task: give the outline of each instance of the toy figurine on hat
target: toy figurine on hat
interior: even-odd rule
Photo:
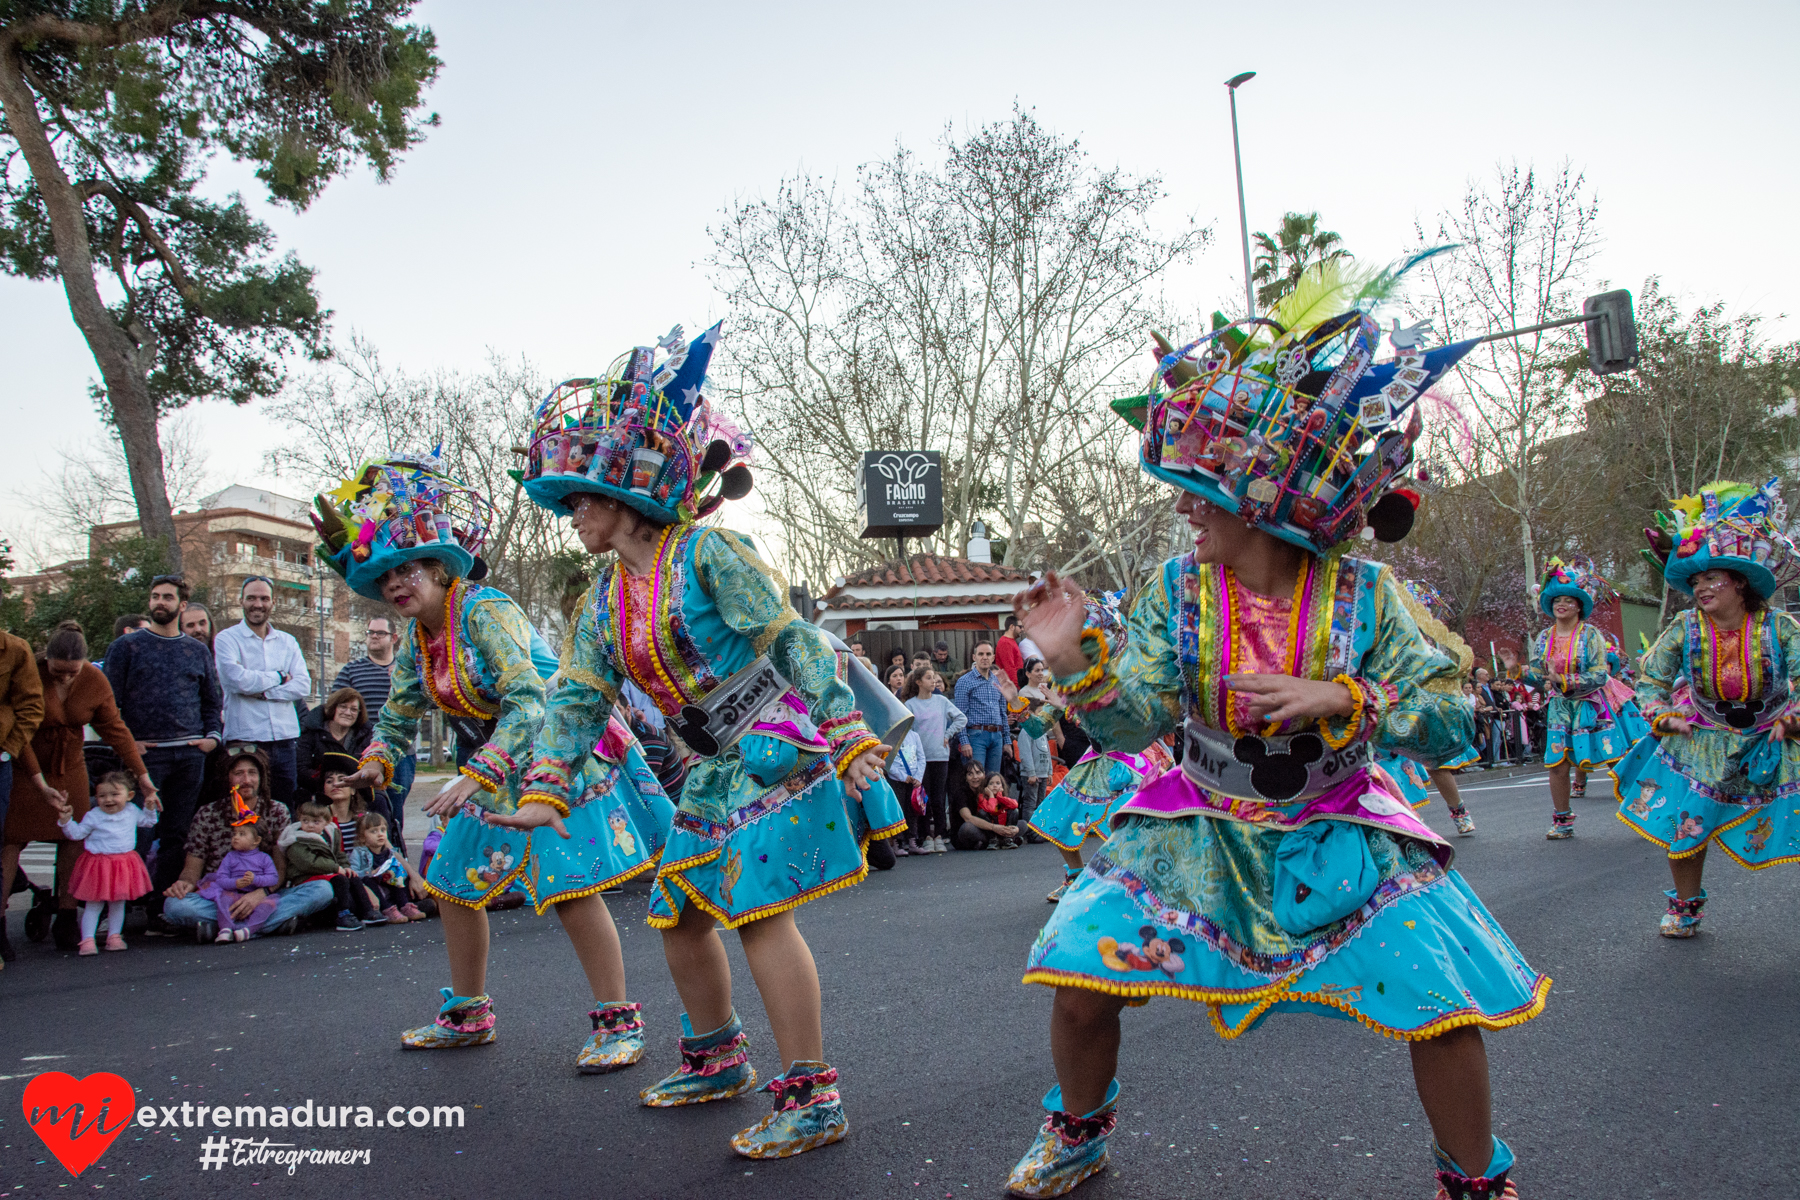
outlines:
[[[316,513],[309,514],[322,542],[317,552],[361,597],[381,601],[380,579],[390,570],[409,561],[427,558],[439,560],[452,576],[477,582],[488,573],[481,554],[495,517],[492,504],[482,493],[444,474],[438,449],[427,455],[370,461],[332,491],[315,497]]]

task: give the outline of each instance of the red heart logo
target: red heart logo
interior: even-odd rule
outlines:
[[[64,1072],[45,1072],[34,1077],[26,1086],[21,1104],[27,1122],[64,1166],[77,1176],[101,1157],[118,1135],[131,1124],[136,1110],[134,1089],[121,1075],[99,1071],[79,1080]]]

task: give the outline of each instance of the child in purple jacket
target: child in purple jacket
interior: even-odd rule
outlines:
[[[276,907],[276,899],[266,897],[241,924],[232,917],[232,905],[244,894],[259,888],[272,892],[279,882],[274,862],[270,856],[258,849],[259,835],[257,824],[253,821],[233,828],[230,852],[225,855],[216,871],[203,878],[198,893],[216,902],[219,928],[215,943],[242,942],[258,932]]]

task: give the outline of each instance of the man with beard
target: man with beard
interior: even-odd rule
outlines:
[[[123,719],[137,741],[148,771],[158,790],[164,808],[152,836],[162,844],[153,875],[153,889],[147,900],[152,912],[152,932],[162,932],[160,912],[164,890],[175,881],[183,865],[182,851],[204,779],[206,757],[221,739],[221,698],[213,657],[201,642],[181,632],[180,619],[190,592],[180,575],[161,575],[151,580],[148,627],[113,642],[107,649],[104,668]],[[148,849],[141,834],[139,851]]]
[[[272,626],[273,581],[264,576],[248,576],[240,587],[243,621],[217,631],[213,645],[215,665],[224,694],[224,724],[227,743],[233,748],[248,743],[262,750],[268,759],[274,799],[291,808],[297,779],[296,748],[300,728],[294,702],[310,695],[312,684],[304,654],[294,637]]]

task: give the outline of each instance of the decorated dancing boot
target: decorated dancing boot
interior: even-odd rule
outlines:
[[[1552,824],[1546,835],[1546,840],[1565,840],[1573,837],[1575,833],[1575,812],[1571,810],[1567,812],[1553,812]]]
[[[1047,901],[1051,903],[1058,903],[1079,878],[1083,868],[1072,868],[1065,865],[1065,881],[1046,896]]]
[[[689,1017],[684,1013],[681,1018],[682,1035],[678,1041],[682,1062],[678,1070],[658,1083],[640,1092],[640,1102],[650,1107],[670,1107],[730,1098],[755,1088],[757,1077],[748,1060],[748,1039],[734,1010],[729,1021],[718,1029],[703,1035],[694,1035]]]
[[[1506,1178],[1515,1161],[1510,1148],[1499,1137],[1494,1137],[1492,1155],[1482,1176],[1469,1176],[1434,1141],[1433,1150],[1439,1187],[1434,1200],[1518,1200],[1519,1195],[1514,1184]]]
[[[1472,817],[1465,806],[1449,809],[1457,832],[1461,836],[1470,836],[1475,830],[1475,824]]]
[[[642,1058],[645,1048],[640,1004],[627,1002],[601,1003],[588,1014],[593,1023],[593,1032],[578,1053],[577,1068],[579,1073],[594,1074],[610,1072],[635,1064]]]
[[[1662,936],[1672,938],[1691,938],[1697,934],[1708,894],[1704,889],[1696,896],[1686,900],[1679,899],[1672,888],[1664,891],[1668,904],[1665,915],[1661,919],[1659,932]]]
[[[1115,1079],[1110,1083],[1102,1105],[1084,1116],[1061,1110],[1062,1096],[1060,1085],[1052,1088],[1042,1101],[1049,1115],[1030,1149],[1015,1166],[1006,1184],[1010,1195],[1035,1198],[1061,1196],[1104,1168],[1109,1158],[1105,1140],[1117,1124],[1116,1106],[1120,1087]]]
[[[774,1111],[755,1125],[734,1135],[730,1141],[732,1149],[742,1156],[757,1159],[790,1157],[840,1140],[849,1132],[837,1086],[838,1072],[824,1062],[797,1060],[785,1074],[773,1080],[762,1089],[774,1093]]]
[[[415,1050],[475,1046],[495,1041],[495,1020],[490,997],[484,994],[472,997],[456,996],[450,988],[440,988],[443,1003],[433,1023],[402,1033],[402,1048]]]

